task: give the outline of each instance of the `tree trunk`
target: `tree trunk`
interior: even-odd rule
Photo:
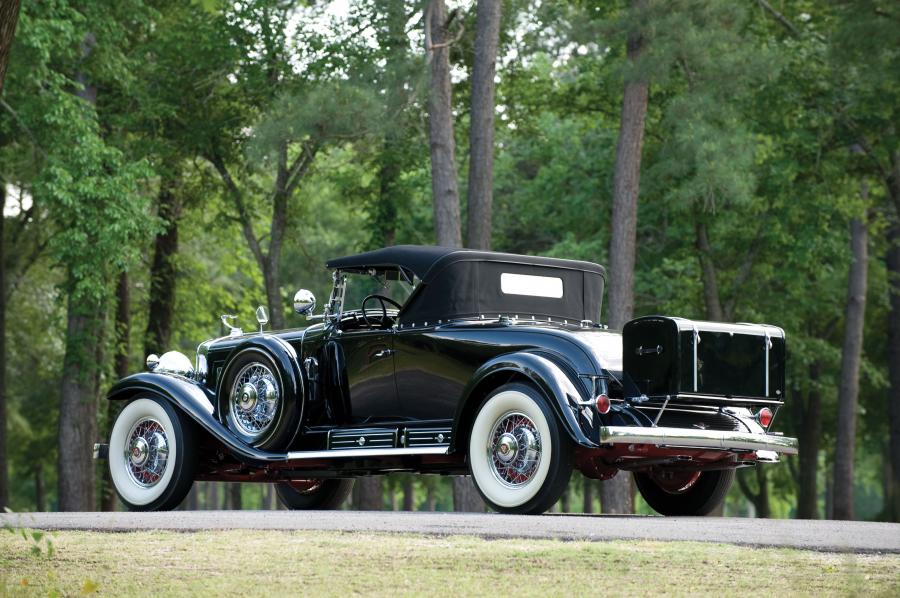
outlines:
[[[130,292],[129,277],[127,272],[121,272],[117,286],[117,304],[115,324],[116,345],[115,358],[115,376],[120,379],[129,375],[130,339]],[[103,467],[103,487],[101,501],[101,511],[115,511],[117,496],[110,477],[109,468]],[[122,406],[119,401],[106,401],[106,429],[103,437],[108,439],[117,416]]]
[[[2,92],[6,74],[10,58],[10,54],[16,28],[20,6],[20,0],[4,0],[0,5],[0,92]]]
[[[199,509],[199,491],[198,489],[199,483],[195,482],[192,486],[185,501],[185,509],[191,511],[195,511]]]
[[[474,483],[470,476],[456,476],[452,478],[453,482],[453,499],[454,511],[459,512],[485,512],[486,506],[480,495],[475,487]]]
[[[559,502],[560,504],[560,511],[564,513],[572,513],[571,494],[571,485],[567,485],[567,486],[562,495]]]
[[[619,330],[634,315],[634,272],[636,249],[637,212],[644,131],[649,91],[648,81],[636,79],[626,81],[624,92],[614,175],[614,185],[609,262],[610,272],[609,300],[610,304],[609,326]],[[631,476],[623,474],[601,482],[601,508],[604,513],[632,513],[634,508],[634,493]],[[627,59],[633,64],[645,51],[645,40],[639,29],[629,33],[627,44]],[[637,11],[643,8],[646,0],[632,0],[631,11]]]
[[[176,256],[178,251],[178,221],[181,215],[180,201],[177,196],[177,180],[165,173],[161,179],[158,194],[158,217],[164,221],[164,228],[155,238],[154,254],[150,272],[150,289],[148,321],[144,349],[144,356],[151,353],[160,354],[170,349],[172,330],[174,317],[177,274]]]
[[[754,468],[754,472],[757,482],[757,491],[753,492],[746,480],[751,474],[748,469],[744,469],[738,470],[736,478],[741,491],[754,507],[755,517],[760,518],[771,518],[771,512],[769,496],[767,475],[765,466],[758,466]]]
[[[272,330],[282,330],[285,326],[285,320],[283,312],[283,304],[280,286],[280,254],[274,254],[270,248],[262,268],[269,318],[268,327]],[[251,324],[254,330],[258,329],[258,325],[254,318]]]
[[[866,303],[868,256],[868,233],[866,223],[860,219],[853,219],[850,226],[852,261],[850,266],[840,386],[838,406],[834,469],[834,519],[854,519],[853,477],[856,431],[856,416],[859,387],[859,373],[863,347],[863,333]],[[867,196],[867,189],[864,183],[861,191],[864,201]]]
[[[219,502],[219,482],[207,482],[206,503],[206,508],[210,510],[219,510],[221,506]]]
[[[817,484],[819,451],[822,432],[822,395],[818,388],[811,388],[807,394],[805,405],[800,397],[795,397],[794,408],[801,415],[797,419],[797,423],[799,446],[799,471],[797,509],[797,519],[815,519],[819,517],[818,506],[818,491]],[[810,381],[814,384],[818,381],[822,365],[815,361],[810,367]]]
[[[411,474],[406,474],[403,481],[403,511],[415,511],[415,477]]]
[[[887,510],[894,521],[900,521],[900,225],[896,221],[888,230],[888,247],[886,260],[889,290],[888,343],[888,369],[890,384],[888,393],[889,429],[889,451],[892,470],[892,503]]]
[[[636,250],[637,213],[642,155],[642,150],[649,91],[649,83],[645,80],[636,79],[626,81],[624,92],[613,182],[613,200],[609,262],[609,292],[610,328],[619,329],[634,316],[634,273]],[[631,31],[627,41],[627,60],[633,64],[645,51],[645,41],[640,31]],[[646,4],[646,0],[631,0],[631,11],[638,11]]]
[[[263,501],[262,508],[265,510],[275,510],[279,508],[280,502],[277,498],[277,495],[274,484],[265,484],[263,494]]]
[[[583,513],[594,513],[594,480],[589,478],[583,477]]]
[[[379,476],[365,476],[357,479],[354,488],[353,505],[355,510],[363,510],[378,511],[383,510],[383,478]]]
[[[634,512],[634,494],[633,477],[628,471],[620,471],[615,477],[609,480],[600,481],[600,509],[602,513],[611,514],[630,514]]]
[[[230,501],[231,505],[231,509],[236,510],[242,510],[243,506],[242,501],[242,484],[236,482],[230,484],[229,489]]]
[[[436,500],[437,500],[435,484],[435,480],[431,479],[427,484],[426,489],[426,510],[433,513],[436,509]]]
[[[43,464],[39,462],[35,465],[34,473],[35,489],[35,505],[36,511],[41,512],[47,511],[46,493],[43,470]]]
[[[5,264],[6,264],[4,231],[5,225],[5,217],[0,211],[0,509],[9,505],[7,449],[6,368],[6,295]],[[6,198],[5,181],[0,178],[0,210],[5,209]]]
[[[498,50],[501,9],[501,0],[477,0],[475,55],[471,78],[470,151],[468,189],[468,212],[467,245],[475,249],[491,250],[494,129],[494,103],[496,62]]]
[[[720,298],[715,267],[712,257],[712,252],[706,225],[698,216],[695,226],[696,243],[703,281],[704,300],[706,307],[707,317],[713,321],[725,321],[725,316]]]
[[[446,28],[447,12],[444,0],[431,0],[425,26],[430,33],[431,43],[425,50],[429,53],[431,73],[428,104],[429,118],[429,137],[431,162],[434,222],[437,246],[462,247],[460,212],[452,106],[452,89],[450,75],[448,36]]]
[[[98,439],[97,406],[98,365],[95,361],[102,335],[97,306],[85,305],[85,300],[79,300],[70,294],[68,306],[66,342],[61,385],[61,401],[59,413],[59,450],[58,463],[59,507],[61,511],[89,511],[95,508],[95,498],[94,463],[92,457],[93,444]]]

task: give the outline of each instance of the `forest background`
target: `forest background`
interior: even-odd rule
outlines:
[[[888,0],[639,0],[602,2],[530,0],[352,0],[343,2],[176,0],[2,0],[0,15],[0,503],[16,510],[118,509],[102,466],[91,461],[91,445],[106,435],[114,412],[102,395],[117,377],[142,369],[145,355],[175,348],[191,355],[200,341],[220,334],[219,314],[236,313],[247,326],[258,303],[269,306],[273,328],[303,326],[287,301],[300,286],[328,295],[327,258],[397,243],[441,244],[583,259],[606,264],[611,274],[602,322],[618,327],[634,315],[661,313],[701,319],[767,322],[785,328],[789,345],[788,395],[774,427],[800,439],[800,455],[773,466],[742,470],[723,510],[726,515],[900,520],[900,11]],[[398,474],[359,482],[348,508],[420,510],[482,509],[467,480]],[[603,484],[575,475],[556,511],[647,512],[624,473]],[[275,508],[274,492],[268,485],[196,483],[184,508]]]

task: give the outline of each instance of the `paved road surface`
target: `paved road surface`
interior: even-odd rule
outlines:
[[[830,521],[766,520],[760,519],[566,515],[523,516],[459,513],[320,511],[295,512],[285,511],[176,511],[164,513],[94,513],[26,513],[0,516],[0,523],[50,530],[67,530],[126,531],[156,529],[187,531],[231,529],[297,530],[331,530],[351,532],[376,532],[445,535],[469,535],[487,538],[540,538],[599,541],[621,539],[709,541],[755,546],[771,546],[843,552],[885,552],[900,553],[900,524]]]

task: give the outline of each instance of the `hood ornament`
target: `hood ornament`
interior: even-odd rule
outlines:
[[[237,322],[237,315],[224,314],[219,317],[223,325],[229,332],[229,336],[234,337],[243,335],[242,329],[238,327],[232,326],[229,321]]]

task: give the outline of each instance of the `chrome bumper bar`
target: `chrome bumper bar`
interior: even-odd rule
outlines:
[[[609,426],[600,428],[600,444],[649,444],[661,446],[688,448],[707,448],[732,451],[770,451],[783,454],[798,454],[798,441],[794,438],[765,434],[731,431],[700,430],[664,427],[643,427]]]

